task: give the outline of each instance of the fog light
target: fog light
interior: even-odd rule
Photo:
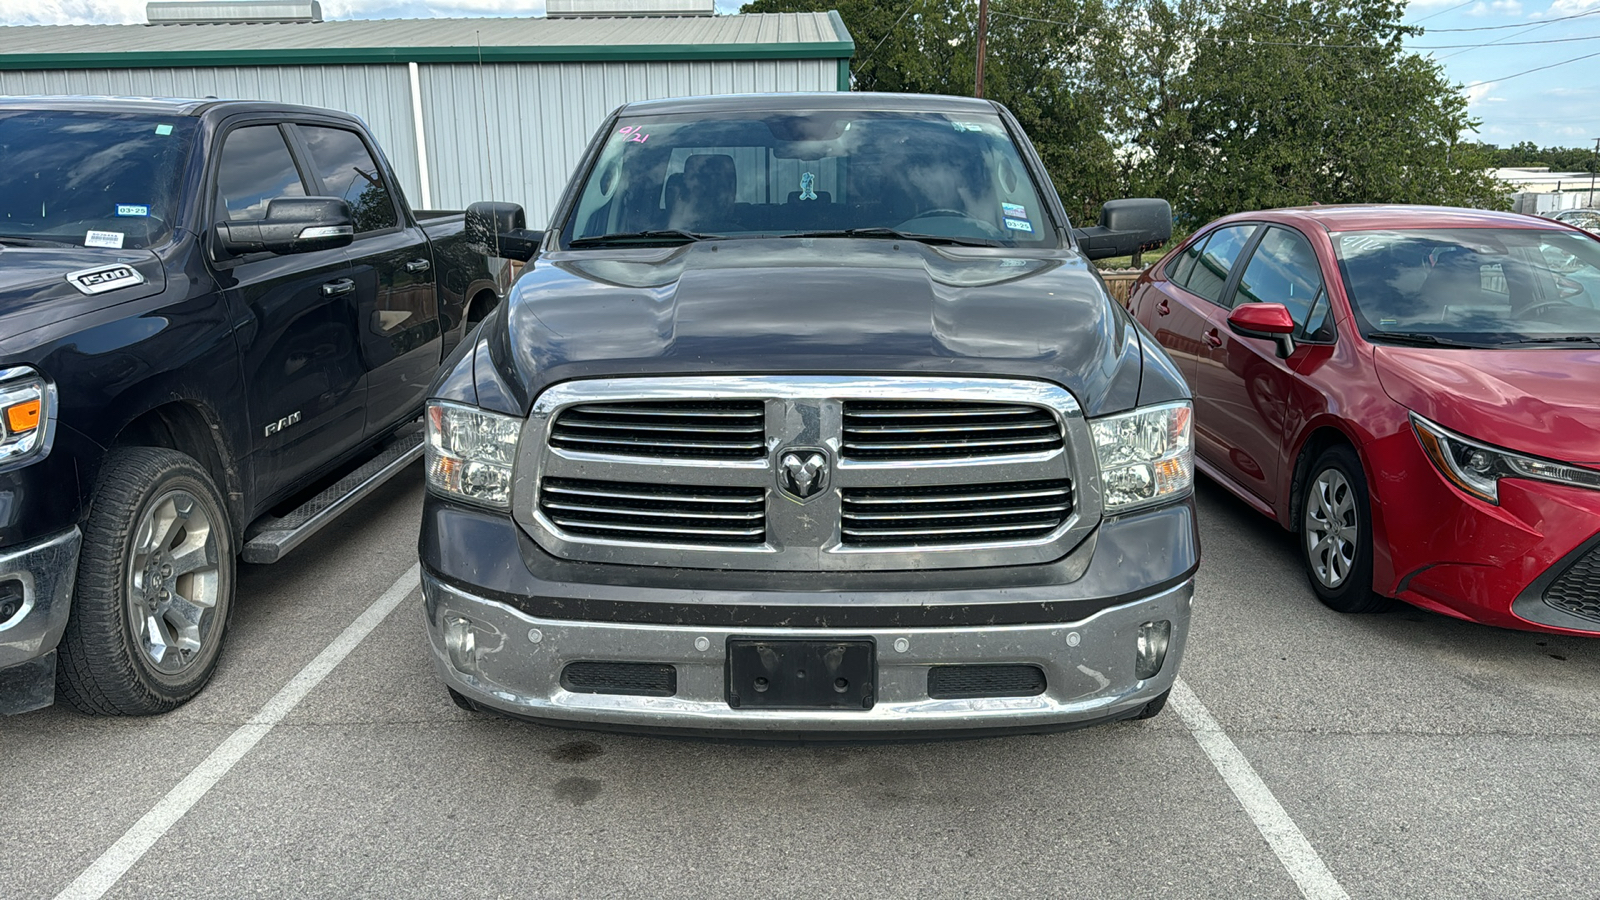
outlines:
[[[452,665],[456,669],[461,672],[474,675],[479,675],[477,652],[477,635],[471,620],[463,617],[453,616],[446,618],[444,624],[444,643]]]
[[[1136,647],[1136,677],[1141,680],[1148,679],[1156,675],[1162,668],[1168,648],[1171,632],[1171,622],[1167,620],[1156,622],[1146,622],[1139,626]]]
[[[0,583],[0,626],[6,625],[21,612],[25,604],[26,596],[23,585],[18,579],[8,579]]]

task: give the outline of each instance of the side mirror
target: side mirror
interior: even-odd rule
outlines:
[[[1246,303],[1232,309],[1227,320],[1232,332],[1245,337],[1275,341],[1278,358],[1286,358],[1294,352],[1295,346],[1291,335],[1297,327],[1286,307],[1280,303]]]
[[[1164,199],[1141,198],[1108,201],[1103,205],[1098,226],[1073,230],[1081,251],[1090,260],[1132,254],[1159,247],[1171,238],[1172,215],[1170,204]]]
[[[286,197],[269,200],[265,217],[260,220],[218,223],[215,227],[220,248],[231,256],[260,252],[288,254],[338,248],[351,244],[354,234],[353,221],[347,201],[339,198],[323,197]]]
[[[543,238],[543,231],[527,230],[524,210],[519,204],[506,202],[479,202],[469,205],[465,215],[465,232],[469,243],[484,252],[502,258],[526,262],[536,254]]]

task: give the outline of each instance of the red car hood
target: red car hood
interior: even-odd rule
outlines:
[[[1600,350],[1534,349],[1467,350],[1375,346],[1376,371],[1385,390],[1396,402],[1447,428],[1488,443],[1560,461],[1600,466]]]

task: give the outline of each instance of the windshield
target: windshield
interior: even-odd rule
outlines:
[[[1600,241],[1574,233],[1531,229],[1456,229],[1354,232],[1333,235],[1345,284],[1362,334],[1422,336],[1475,345],[1506,345],[1600,338]]]
[[[1059,241],[1014,143],[997,115],[875,112],[831,110],[631,117],[618,120],[581,188],[577,205],[563,230],[564,242],[591,246],[601,237],[672,230],[699,236],[737,237],[878,229],[948,239],[952,242],[999,246],[1056,247]]]
[[[0,240],[122,249],[145,248],[161,243],[170,234],[183,162],[194,126],[194,119],[180,116],[42,111],[0,111]]]

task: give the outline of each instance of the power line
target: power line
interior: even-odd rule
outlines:
[[[1536,24],[1548,24],[1600,14],[1600,8],[1565,16],[1536,22],[1521,23],[1504,25],[1461,28],[1426,29],[1427,31],[1436,33],[1469,32],[1532,27]]]
[[[861,67],[875,54],[891,34],[893,34],[913,6],[917,5],[921,0],[908,0],[907,5],[895,22],[879,41],[866,56],[857,61],[852,69],[852,74],[859,72]]]
[[[1448,13],[1466,6],[1470,5],[1478,0],[1465,0],[1467,1],[1447,8],[1426,16],[1411,23],[1413,26],[1421,22]]]
[[[1496,83],[1540,71],[1595,57],[1600,56],[1600,51],[1526,70],[1502,77],[1474,82],[1473,85]]]

